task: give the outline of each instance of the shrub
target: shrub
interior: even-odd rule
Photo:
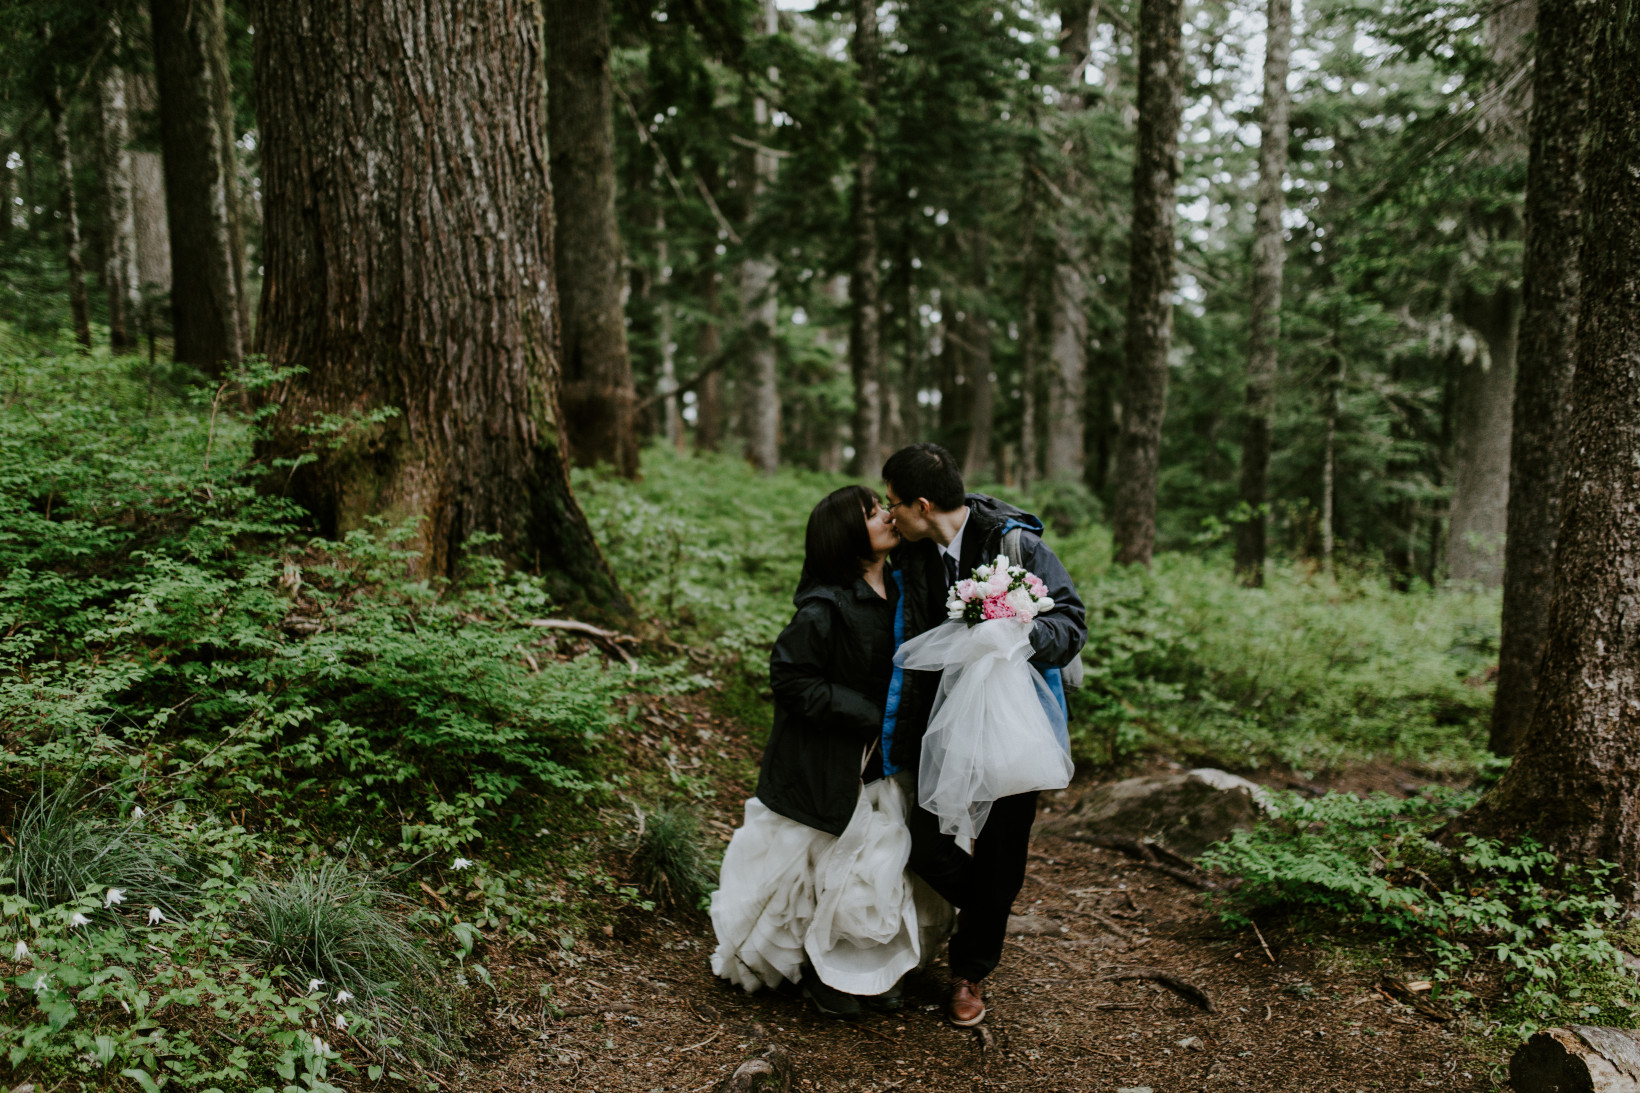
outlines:
[[[11,832],[13,842],[3,870],[16,896],[42,909],[69,902],[90,891],[101,897],[107,888],[118,889],[127,901],[161,907],[167,913],[177,913],[187,898],[190,867],[181,847],[173,839],[145,827],[136,815],[121,821],[99,816],[95,806],[110,792],[106,789],[83,789],[73,782],[52,790],[42,783],[39,789],[21,808]]]
[[[401,920],[413,909],[411,902],[390,892],[370,875],[334,860],[295,869],[287,880],[254,882],[244,889],[245,904],[239,918],[248,946],[274,975],[281,973],[308,994],[323,993],[330,997],[323,1008],[362,1019],[349,1025],[355,1035],[363,1033],[388,1050],[430,1062],[449,1058],[455,1046],[448,1007],[437,1001],[435,964]]]
[[[1220,900],[1225,920],[1243,925],[1259,912],[1281,911],[1308,914],[1331,929],[1344,924],[1422,948],[1447,996],[1460,1001],[1470,997],[1458,984],[1474,969],[1495,971],[1512,994],[1508,1008],[1528,1034],[1538,1022],[1632,1023],[1640,989],[1611,936],[1622,914],[1611,888],[1620,878],[1614,866],[1565,864],[1529,838],[1508,843],[1464,835],[1455,849],[1432,839],[1435,830],[1473,801],[1473,794],[1435,794],[1403,800],[1380,794],[1364,799],[1336,792],[1314,800],[1284,792],[1271,796],[1271,820],[1237,833],[1202,856],[1202,864],[1239,876],[1242,882]]]
[[[631,862],[639,887],[662,907],[696,909],[703,907],[711,890],[716,887],[716,875],[702,847],[698,816],[681,804],[661,807],[640,817],[641,825],[636,837]]]

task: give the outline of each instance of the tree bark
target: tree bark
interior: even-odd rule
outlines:
[[[1021,413],[1019,457],[1017,484],[1022,491],[1028,489],[1037,477],[1038,447],[1037,442],[1040,335],[1039,286],[1039,261],[1042,256],[1038,240],[1039,184],[1035,173],[1041,169],[1034,156],[1028,153],[1025,158],[1021,191],[1021,233],[1026,241],[1021,275],[1022,295],[1019,348],[1020,355],[1019,378]]]
[[[1553,589],[1553,556],[1559,521],[1572,378],[1575,364],[1582,187],[1580,156],[1588,106],[1588,57],[1595,0],[1539,0],[1528,177],[1525,205],[1523,308],[1516,363],[1498,679],[1491,723],[1490,746],[1497,755],[1512,755],[1531,717]]]
[[[719,367],[701,380],[696,387],[696,419],[695,446],[698,451],[715,452],[721,447],[724,431],[724,405],[723,372]],[[696,353],[697,367],[707,367],[722,351],[719,321],[719,275],[716,267],[708,263],[701,270],[699,294],[704,315],[696,333]]]
[[[1454,313],[1488,343],[1488,362],[1482,370],[1466,366],[1460,374],[1455,411],[1454,466],[1448,548],[1450,578],[1496,588],[1502,582],[1507,512],[1515,353],[1521,307],[1520,285],[1506,281],[1484,294],[1465,289],[1454,301]],[[1535,19],[1537,0],[1514,0],[1491,8],[1486,22],[1486,50],[1494,75],[1478,109],[1483,158],[1495,168],[1526,161],[1531,81],[1521,76]],[[1519,216],[1511,210],[1492,234],[1504,241],[1519,236]]]
[[[876,470],[883,461],[879,281],[875,194],[875,180],[877,163],[878,53],[877,0],[854,0],[855,28],[852,47],[866,113],[862,146],[856,159],[852,210],[853,258],[849,287],[852,309],[848,354],[855,401],[852,434],[854,453],[849,472],[858,478]]]
[[[1640,82],[1632,78],[1640,59],[1640,12],[1631,5],[1597,5],[1591,78],[1580,310],[1562,517],[1554,560],[1554,594],[1534,711],[1512,766],[1460,824],[1483,835],[1529,832],[1564,861],[1616,863],[1624,902],[1640,904],[1640,702],[1640,530],[1640,478],[1634,456],[1640,441],[1640,173]]]
[[[994,387],[991,376],[993,367],[990,324],[986,309],[989,279],[988,274],[989,241],[983,231],[975,229],[970,233],[971,293],[961,330],[967,392],[969,431],[963,467],[964,476],[975,481],[985,478],[991,471],[991,443],[994,412]]]
[[[747,458],[765,475],[777,471],[779,458],[780,409],[775,332],[778,324],[777,265],[772,255],[766,251],[750,254],[742,261],[738,275],[745,348],[746,419]],[[753,139],[757,147],[747,151],[743,161],[743,183],[747,212],[747,238],[756,238],[752,228],[759,211],[760,199],[777,177],[777,157],[760,142],[767,140],[770,116],[767,100],[755,95],[752,105]],[[763,32],[770,37],[778,32],[777,10],[772,0],[762,0]],[[768,76],[772,83],[777,74],[771,68]]]
[[[551,198],[547,167],[539,10],[527,0],[369,0],[361,5],[335,5],[322,0],[262,0],[257,10],[256,63],[267,237],[261,348],[273,367],[305,367],[279,388],[264,457],[311,460],[280,475],[331,537],[369,526],[372,517],[415,522],[413,570],[430,575],[454,574],[465,542],[477,532],[499,536],[493,549],[512,562],[552,576],[557,594],[624,611],[627,606],[571,492],[559,404]]]
[[[1263,586],[1266,555],[1267,481],[1273,424],[1273,386],[1277,368],[1285,248],[1282,221],[1284,199],[1282,186],[1287,160],[1289,97],[1287,88],[1291,35],[1291,0],[1268,0],[1258,195],[1254,229],[1249,340],[1245,400],[1246,408],[1239,498],[1247,510],[1236,531],[1235,568],[1242,582],[1251,588]]]
[[[616,218],[612,87],[610,72],[610,0],[557,0],[545,6],[549,88],[549,140],[557,235],[555,263],[559,287],[562,402],[567,447],[577,464],[590,466],[604,461],[626,477],[636,477],[639,467],[633,380],[625,327],[619,231]]]
[[[1044,470],[1047,479],[1081,482],[1085,476],[1085,419],[1088,319],[1087,315],[1086,250],[1076,218],[1080,209],[1060,207],[1054,219],[1053,297],[1050,324],[1050,356]],[[1073,0],[1060,8],[1061,27],[1060,56],[1064,64],[1061,80],[1060,117],[1072,123],[1085,107],[1084,74],[1091,54],[1092,8],[1085,0]],[[1075,165],[1082,157],[1073,151],[1061,187],[1063,194],[1082,194],[1081,176]],[[1073,148],[1081,144],[1072,137],[1069,142]]]
[[[69,281],[71,311],[76,340],[86,351],[92,347],[88,302],[74,182],[74,165],[65,108],[59,88],[53,84],[48,93],[48,109],[51,121],[53,152],[59,191],[59,205]]]
[[[141,306],[139,273],[137,268],[132,159],[128,147],[130,133],[126,93],[127,79],[123,70],[113,66],[99,80],[99,116],[101,137],[105,248],[104,280],[108,303],[111,348],[117,351],[133,348],[137,341],[137,324]]]
[[[1154,549],[1156,500],[1161,429],[1165,412],[1168,360],[1171,338],[1177,153],[1182,91],[1182,0],[1141,0],[1139,14],[1138,134],[1133,179],[1134,201],[1129,297],[1125,337],[1125,368],[1121,396],[1123,420],[1117,456],[1114,519],[1115,561],[1149,566]]]
[[[171,254],[162,155],[136,146],[128,150],[132,163],[132,189],[138,285],[142,306],[141,321],[145,331],[151,327],[154,317],[151,313],[153,298],[166,296],[171,290]],[[138,118],[140,124],[151,125],[157,99],[152,79],[145,74],[127,71],[128,116]]]
[[[249,338],[249,311],[244,294],[244,258],[222,0],[149,0],[158,88],[172,266],[172,308],[176,358],[214,373],[225,363],[243,358]]]
[[[1573,1025],[1568,1028],[1549,1028],[1538,1031],[1511,1056],[1509,1067],[1509,1087],[1516,1093],[1631,1093],[1640,1088],[1640,1036],[1631,1030],[1600,1026]]]
[[[1489,295],[1465,301],[1459,308],[1463,321],[1481,335],[1488,349],[1485,357],[1460,367],[1455,407],[1453,477],[1448,553],[1450,578],[1455,582],[1478,583],[1491,589],[1501,584],[1504,558],[1516,347],[1520,321],[1519,290],[1502,289]]]

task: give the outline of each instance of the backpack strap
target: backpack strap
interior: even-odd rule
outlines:
[[[1022,566],[1023,564],[1020,546],[1023,527],[1016,525],[1004,532],[1002,543],[1002,550],[1012,566]]]

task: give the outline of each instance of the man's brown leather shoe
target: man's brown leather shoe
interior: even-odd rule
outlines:
[[[982,1022],[986,1014],[985,1002],[979,984],[960,978],[954,981],[952,994],[947,1009],[947,1016],[951,1023],[960,1027],[972,1027]]]

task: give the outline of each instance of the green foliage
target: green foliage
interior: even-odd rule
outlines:
[[[391,892],[369,874],[331,859],[314,866],[298,866],[287,879],[252,883],[243,890],[244,909],[239,913],[248,949],[257,954],[263,966],[295,984],[306,984],[306,993],[329,993],[354,1035],[364,1034],[394,1055],[406,1055],[430,1062],[448,1060],[456,1046],[448,1007],[433,990],[436,972],[433,962],[403,921],[414,905]]]
[[[703,851],[698,816],[685,805],[675,804],[660,807],[640,816],[640,829],[636,835],[631,861],[640,888],[660,906],[687,909],[702,909],[716,881],[716,870]]]
[[[1202,863],[1243,879],[1222,901],[1225,920],[1243,925],[1256,914],[1278,910],[1303,912],[1334,930],[1342,923],[1419,947],[1432,963],[1440,994],[1460,1003],[1473,997],[1464,987],[1472,970],[1497,973],[1511,996],[1503,1014],[1528,1035],[1540,1023],[1632,1023],[1640,998],[1640,984],[1626,967],[1615,935],[1622,909],[1611,891],[1620,878],[1614,866],[1566,864],[1528,838],[1508,844],[1464,834],[1450,845],[1434,840],[1435,830],[1473,801],[1473,794],[1435,794],[1409,799],[1329,794],[1314,800],[1283,792],[1269,799],[1270,820],[1234,835],[1202,856]]]

